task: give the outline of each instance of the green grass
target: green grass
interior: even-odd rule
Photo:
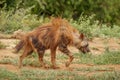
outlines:
[[[0,68],[0,80],[119,80],[120,78],[120,72],[118,71],[109,72],[99,73],[95,73],[90,75],[86,75],[89,73],[81,74],[79,74],[81,71],[80,72],[63,70],[48,70],[34,69],[35,70],[31,69],[33,70],[29,69],[21,69],[19,72],[19,73],[12,72],[7,70],[8,69],[2,68]]]
[[[1,23],[0,28],[0,32],[3,33],[8,34],[12,33],[17,30],[20,29],[26,31],[28,31],[34,29],[36,27],[37,27],[42,24],[49,21],[47,18],[43,18],[43,16],[41,16],[38,20],[37,15],[27,14],[25,13],[28,13],[28,10],[24,9],[20,9],[18,10],[17,10],[15,14],[11,15],[10,16],[11,12],[10,11],[6,12],[7,11],[1,11],[0,14],[0,25]]]
[[[82,64],[80,63],[85,64],[98,64],[102,65],[109,64],[120,64],[120,52],[118,51],[111,52],[107,51],[106,52],[100,55],[84,54],[80,53],[82,54],[78,53],[75,53],[75,58],[77,58],[77,61],[73,63],[78,63]]]
[[[16,13],[10,16],[8,15],[12,13],[11,12],[1,11],[1,15],[0,16],[1,20],[0,25],[1,23],[0,27],[0,31],[1,33],[5,33],[9,34],[14,32],[15,31],[19,29],[26,31],[28,31],[32,30],[37,27],[43,24],[44,23],[48,22],[51,20],[48,18],[43,18],[43,16],[42,16],[38,19],[36,15],[29,14],[25,14],[28,13],[26,9],[20,9],[16,11]],[[71,19],[69,21],[72,26],[76,28],[81,32],[85,34],[86,36],[90,38],[97,37],[105,37],[103,38],[110,37],[115,37],[119,38],[120,34],[119,31],[120,33],[120,26],[114,25],[112,27],[106,24],[103,24],[96,20],[94,20],[95,15],[94,17],[94,15],[88,16],[83,17],[82,14],[81,17],[77,20],[79,21],[75,21]]]
[[[75,71],[86,72],[111,72],[115,71],[115,69],[111,67],[103,66],[104,65],[100,66],[94,66],[96,65],[92,66],[89,66],[77,68],[75,68]]]
[[[85,54],[79,53],[74,53],[74,56],[75,58],[72,63],[75,64],[73,63],[78,64],[85,64],[96,65],[100,64],[99,65],[116,64],[120,64],[120,53],[119,51],[113,52],[106,51],[106,52],[100,55]],[[33,54],[29,56],[23,60],[23,65],[26,66],[30,65],[31,66],[39,67],[41,66],[39,62],[38,55],[35,53],[33,53]],[[5,64],[9,64],[18,65],[19,59],[17,58],[5,58],[1,60],[0,63]],[[57,54],[57,58],[56,59],[58,60],[57,63],[59,66],[59,63],[65,64],[65,62],[70,58],[63,54]],[[51,60],[49,59],[51,59],[50,55],[47,54],[47,57],[45,54],[44,58],[44,62],[48,64],[49,65],[51,65]]]
[[[4,45],[1,41],[0,43],[0,49],[4,49],[8,46]]]
[[[76,75],[75,73],[70,73],[69,71],[65,71],[55,70],[57,71],[53,70],[39,70],[35,69],[37,70],[22,70],[22,76],[24,76],[30,79],[35,78],[41,79],[54,80],[55,78],[58,79],[62,78],[69,79],[69,77]],[[30,76],[31,74],[31,78]]]
[[[94,63],[97,64],[120,64],[120,52],[105,52],[103,55],[99,55],[98,57],[94,59]]]
[[[3,68],[0,68],[0,80],[20,80],[20,79],[17,74],[9,71]]]
[[[110,26],[106,24],[100,24],[100,22],[96,20],[92,20],[94,19],[94,15],[90,15],[92,16],[87,16],[85,17],[81,16],[78,21],[79,22],[72,20],[70,20],[70,22],[72,25],[73,26],[79,30],[80,32],[84,33],[87,37],[91,38],[96,37],[100,37],[104,38],[115,37],[119,38],[120,34],[119,31],[120,33],[120,27],[116,25],[113,25],[111,29],[111,26]]]
[[[96,66],[80,67],[76,67],[71,71],[70,69],[70,71],[66,69],[64,70],[59,69],[55,70],[51,69],[41,69],[39,63],[37,54],[32,54],[32,55],[24,59],[23,64],[25,66],[29,66],[27,65],[38,67],[33,69],[34,68],[28,69],[30,68],[23,67],[17,72],[13,72],[8,70],[4,68],[0,68],[0,80],[32,80],[119,80],[120,78],[120,71],[115,70],[115,69],[110,67]],[[92,64],[96,65],[99,64],[103,65],[103,64],[107,65],[112,64],[120,64],[120,52],[105,52],[105,53],[98,56],[95,56],[91,54],[86,54],[76,53],[74,54],[75,60],[74,59],[73,64],[75,63],[80,64]],[[12,58],[4,58],[0,63],[5,64],[10,64],[17,65],[18,63],[18,59]],[[63,65],[63,60],[67,60],[67,59],[66,55],[62,54],[57,54],[57,58]],[[45,58],[50,56],[47,54]],[[50,61],[45,62],[48,63],[50,63]]]
[[[7,64],[18,65],[18,58],[2,58],[4,59],[0,60],[0,64]]]
[[[91,80],[95,79],[98,80],[119,80],[120,78],[120,72],[113,71],[115,72],[106,72],[101,75],[96,74],[96,75],[91,78]]]
[[[24,67],[25,66],[29,66],[28,65],[36,67],[40,67],[40,62],[39,64],[38,57],[37,56],[33,54],[34,55],[29,56],[24,59],[22,63]],[[1,60],[0,61],[1,64],[9,64],[18,65],[19,61],[19,58],[11,58],[7,57],[9,58],[4,58]]]

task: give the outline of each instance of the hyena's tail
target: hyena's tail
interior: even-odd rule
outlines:
[[[27,41],[23,40],[20,41],[15,47],[15,51],[13,52],[17,53],[26,45],[24,44],[29,44],[29,46],[31,46],[34,51],[37,52],[37,50],[40,46],[38,39],[32,36],[31,36],[27,38]]]
[[[15,46],[15,51],[13,52],[17,53],[24,47],[25,43],[25,42],[26,41],[22,40]]]

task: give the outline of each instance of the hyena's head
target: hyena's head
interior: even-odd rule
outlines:
[[[74,41],[75,44],[74,44],[76,48],[80,50],[81,52],[86,53],[90,52],[89,45],[89,44],[83,33],[82,33],[78,35],[77,35],[76,39]]]

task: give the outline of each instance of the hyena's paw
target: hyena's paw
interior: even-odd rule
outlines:
[[[66,62],[65,65],[67,67],[69,67],[70,63],[68,62]]]
[[[59,69],[61,67],[55,66],[51,66],[52,69]]]
[[[47,65],[43,65],[45,66],[42,66],[42,68],[47,69],[51,68]]]

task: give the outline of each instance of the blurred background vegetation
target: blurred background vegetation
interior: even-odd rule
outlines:
[[[110,36],[119,36],[120,34],[114,34],[120,32],[120,10],[120,0],[0,0],[0,32],[9,33],[10,33],[16,30],[21,29],[26,30],[30,30],[40,25],[45,22],[49,21],[49,17],[52,16],[60,16],[69,20],[73,26],[77,27],[80,31],[85,32],[85,33],[90,35],[91,36],[101,36],[97,34],[100,34],[102,30],[102,34],[103,32],[102,36],[107,35],[109,34]]]

